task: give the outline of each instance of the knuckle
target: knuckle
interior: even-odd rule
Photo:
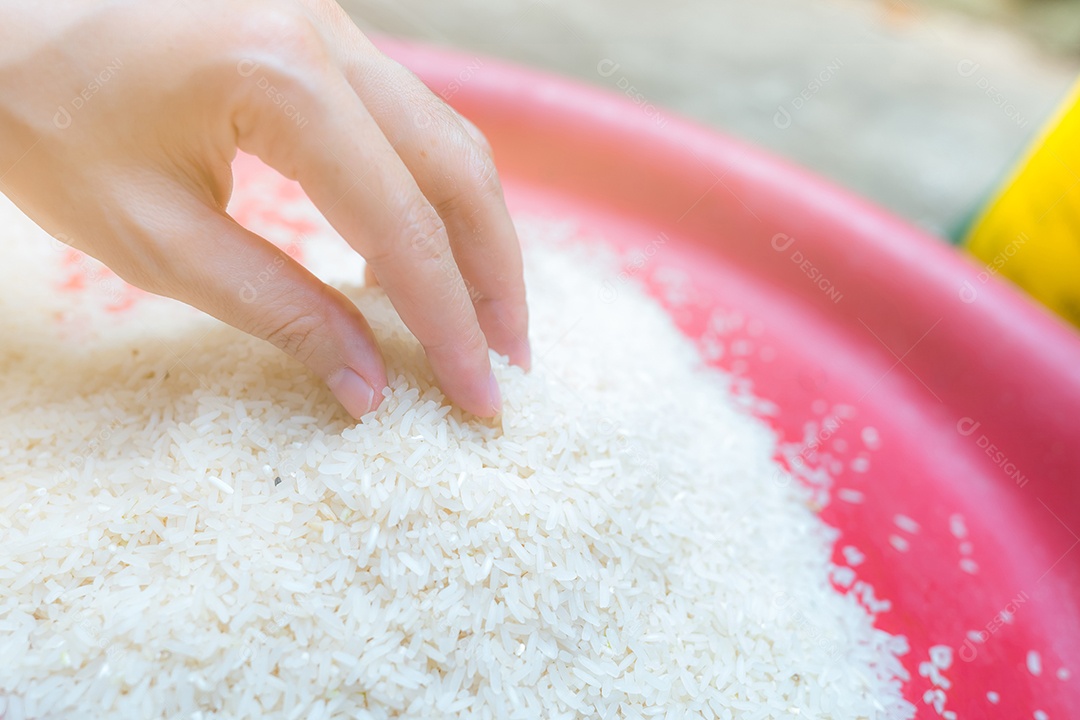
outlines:
[[[490,153],[481,151],[478,145],[470,160],[470,175],[472,182],[480,191],[483,197],[493,196],[502,198],[502,184],[494,161]]]
[[[454,128],[457,141],[463,147],[467,149],[474,161],[491,162],[494,156],[494,150],[485,133],[469,119],[447,104],[439,102],[439,108],[447,123]],[[473,159],[473,155],[480,156]]]
[[[461,168],[456,175],[457,180],[453,183],[448,192],[439,202],[436,209],[440,215],[445,216],[457,213],[474,211],[479,204],[491,198],[499,200],[503,197],[503,190],[497,169],[491,156],[478,145],[470,141]]]
[[[319,318],[312,314],[304,312],[294,312],[282,318],[278,317],[268,320],[263,329],[259,334],[276,347],[303,362],[307,361],[316,352],[318,345],[318,331],[322,324]]]
[[[248,140],[258,138],[257,154],[270,153],[294,178],[296,159],[287,138],[318,114],[324,97],[322,89],[335,72],[330,50],[322,32],[311,17],[300,7],[290,5],[285,7],[275,6],[257,14],[247,13],[241,17],[234,47],[229,59],[235,63],[230,92],[234,124],[240,136]]]
[[[289,3],[260,9],[243,17],[239,34],[241,45],[253,53],[264,57],[267,52],[282,61],[279,69],[285,72],[296,72],[292,65],[320,62],[326,59],[326,49],[323,35],[311,16],[302,7]]]
[[[487,136],[477,127],[470,123],[469,134],[473,140],[490,161],[494,155],[494,150]]]
[[[440,257],[449,247],[447,232],[441,216],[422,194],[414,193],[407,201],[404,209],[400,216],[403,220],[403,228],[412,251],[428,256]]]
[[[462,347],[467,354],[472,355],[481,355],[486,357],[488,348],[487,340],[478,323],[474,321],[470,324],[470,330],[463,339],[462,343]]]
[[[424,347],[427,355],[443,358],[451,356],[459,357],[461,366],[467,366],[481,358],[486,358],[488,348],[486,338],[476,321],[468,323],[464,332],[425,343]]]

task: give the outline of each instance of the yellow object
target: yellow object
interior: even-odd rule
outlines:
[[[984,282],[989,276],[999,274],[1009,278],[1037,299],[1076,325],[1080,326],[1080,85],[1079,81],[1073,88],[1066,103],[1042,132],[1014,173],[973,226],[965,241],[970,251],[986,264],[986,271],[978,277]]]

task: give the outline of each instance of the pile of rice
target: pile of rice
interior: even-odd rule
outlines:
[[[116,313],[119,285],[86,259],[72,259],[4,205],[0,246],[0,481],[0,718],[26,718],[909,718],[914,710],[902,697],[904,639],[876,630],[867,611],[828,582],[833,537],[775,461],[777,437],[731,392],[729,378],[708,369],[659,307],[631,283],[620,283],[615,301],[600,290],[611,269],[541,241],[529,242],[527,256],[536,368],[528,374],[496,362],[506,407],[500,421],[480,422],[446,405],[418,345],[377,288],[350,291],[382,341],[391,380],[386,402],[359,425],[351,421],[315,379],[277,350],[171,302],[147,297]],[[57,290],[73,267],[85,278]]]

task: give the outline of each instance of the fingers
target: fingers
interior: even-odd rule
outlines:
[[[148,290],[183,301],[239,329],[267,341],[295,357],[325,381],[344,408],[356,419],[379,406],[386,383],[385,367],[370,328],[355,306],[337,291],[323,283],[279,249],[235,223],[231,218],[190,197],[179,200],[168,226],[150,231],[143,229],[154,225],[135,223],[133,233],[144,259],[139,267],[130,260],[103,258],[125,277]],[[156,248],[156,260],[146,263],[146,248]],[[159,210],[148,202],[149,213]]]
[[[492,347],[523,367],[529,366],[528,322],[520,245],[504,199],[497,172],[481,132],[438,99],[413,74],[381,55],[369,61],[378,68],[354,63],[347,77],[445,224],[455,259],[471,295],[481,327]],[[378,101],[365,101],[376,96]]]
[[[520,245],[506,205],[487,141],[473,124],[455,112],[402,66],[378,53],[373,53],[357,27],[347,20],[334,25],[344,50],[341,59],[346,77],[445,224],[455,259],[472,298],[480,324],[491,346],[519,366],[529,367],[528,320]]]
[[[481,416],[497,415],[502,404],[490,365],[487,342],[449,244],[445,226],[372,117],[340,73],[329,71],[329,65],[314,63],[310,66],[264,68],[283,95],[304,114],[305,122],[302,127],[259,91],[251,94],[235,121],[240,148],[253,152],[286,175],[299,181],[315,204],[334,227],[367,260],[406,325],[424,346],[439,384],[450,399],[468,411]]]

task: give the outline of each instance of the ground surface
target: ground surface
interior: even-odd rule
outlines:
[[[1063,54],[1052,56],[1035,46],[1032,36],[944,10],[925,9],[913,0],[676,0],[664,3],[650,0],[341,0],[362,27],[505,58],[567,75],[616,91],[618,78],[626,77],[650,102],[689,116],[788,157],[876,201],[937,234],[950,233],[989,192],[1057,104],[1080,69],[1080,58]],[[597,69],[606,68],[619,64],[617,73],[605,77]]]

